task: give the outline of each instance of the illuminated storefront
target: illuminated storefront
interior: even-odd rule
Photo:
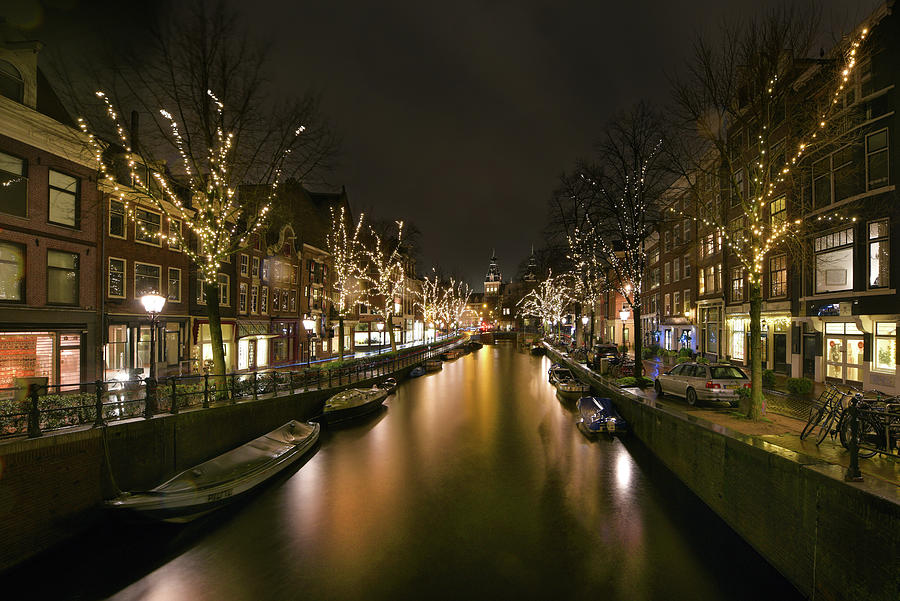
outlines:
[[[17,377],[48,377],[48,384],[78,384],[81,380],[82,336],[80,332],[46,331],[29,331],[25,332],[0,332],[0,388],[12,388]]]

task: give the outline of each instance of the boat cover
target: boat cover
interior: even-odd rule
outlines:
[[[183,472],[148,492],[159,494],[163,494],[203,489],[217,486],[251,474],[256,471],[264,468],[284,454],[294,450],[296,446],[308,440],[315,432],[317,425],[293,421],[269,433]]]

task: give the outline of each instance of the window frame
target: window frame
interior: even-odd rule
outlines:
[[[241,253],[239,256],[239,276],[249,277],[249,255],[245,253]]]
[[[890,287],[890,231],[891,225],[889,216],[884,218],[871,220],[866,223],[866,286],[867,290],[880,290]],[[887,256],[887,268],[888,282],[876,286],[871,285],[872,279],[872,275],[871,271],[872,265],[872,244],[887,244],[888,251]],[[871,235],[871,226],[882,222],[886,224],[887,230],[886,234],[872,238]]]
[[[127,263],[128,263],[127,259],[119,257],[109,256],[107,263],[107,297],[115,299],[127,299]],[[120,261],[122,264],[122,269],[121,273],[122,277],[122,295],[116,295],[112,294],[111,275],[112,275],[111,264],[114,261]]]
[[[4,155],[21,162],[22,174],[16,174],[4,170],[0,170],[1,171],[15,177],[21,177],[25,183],[25,189],[24,193],[25,197],[25,210],[23,215],[6,211],[0,210],[0,214],[8,215],[23,219],[29,219],[30,209],[28,185],[29,179],[27,175],[28,171],[28,162],[25,158],[4,151],[0,151],[0,154]]]
[[[873,329],[872,371],[877,373],[888,374],[896,374],[897,368],[897,360],[896,356],[897,342],[897,322],[885,321],[875,321]],[[878,356],[879,348],[879,342],[886,341],[894,344],[894,351],[892,359],[893,364],[893,368],[889,369],[879,366]],[[894,334],[879,334],[879,325],[888,324],[894,327]]]
[[[78,230],[80,229],[80,208],[81,186],[81,178],[57,169],[48,168],[47,193],[47,223],[57,226]],[[73,218],[74,224],[65,223],[51,220],[51,197],[52,191],[72,196],[73,206]],[[51,182],[51,177],[53,173],[74,179],[75,181],[75,191],[73,192],[54,186]]]
[[[230,307],[230,275],[223,273],[217,273],[217,282],[220,296],[219,301],[219,305],[223,307]],[[226,278],[224,282],[222,280],[222,278]],[[223,284],[225,287],[223,292]]]
[[[268,302],[269,288],[266,284],[261,287],[260,298],[260,315],[268,315]]]
[[[127,212],[124,201],[110,196],[108,203],[107,226],[107,233],[109,237],[118,239],[127,240]],[[113,234],[111,221],[114,214],[113,207],[113,203],[121,204],[122,208],[121,212],[122,220],[122,235]]]
[[[788,293],[787,270],[787,254],[781,254],[770,257],[768,262],[769,272],[769,293],[768,298],[782,298],[786,297]],[[780,294],[776,292],[775,286],[776,282],[774,275],[776,273],[783,273],[783,280],[781,284],[782,289]],[[773,265],[780,260],[784,260],[784,268],[777,270],[773,269]]]
[[[51,248],[47,249],[46,260],[46,267],[47,271],[46,278],[46,297],[48,306],[80,306],[80,253]],[[72,255],[76,257],[76,266],[74,270],[76,275],[75,280],[75,295],[76,301],[73,303],[50,302],[50,276],[51,270],[64,268],[51,267],[49,264],[50,260],[50,253],[55,253]]]
[[[247,282],[239,282],[238,305],[238,313],[246,314],[247,312],[249,293],[248,294],[249,287]]]
[[[168,230],[167,245],[169,249],[174,252],[182,252],[183,249],[182,220],[171,217],[167,217],[167,226]],[[173,244],[171,236],[173,230],[177,230],[177,239],[179,241]]]
[[[22,277],[19,282],[19,299],[4,299],[0,300],[0,304],[23,304],[27,303],[27,278],[28,274],[27,265],[27,244],[17,242],[10,240],[0,240],[0,244],[7,244],[14,247],[17,247],[21,253],[21,263],[27,266]]]
[[[162,240],[160,236],[162,233],[162,213],[152,210],[142,206],[136,206],[133,208],[134,220],[134,242],[140,244],[146,245],[158,248],[162,248]],[[149,242],[140,238],[139,236],[140,228],[139,222],[144,221],[138,218],[138,211],[143,211],[146,213],[157,215],[159,218],[159,228],[156,237],[156,242]]]
[[[825,294],[853,290],[854,286],[856,253],[856,235],[855,228],[851,226],[837,229],[815,237],[813,241],[813,284],[812,288],[814,294]],[[849,249],[850,253],[848,280],[845,288],[819,290],[818,280],[819,270],[819,256],[844,251]],[[828,246],[829,242],[822,242],[820,249],[819,243],[829,237],[842,234],[846,235],[849,231],[849,238],[845,241]]]
[[[182,302],[181,288],[182,280],[182,271],[180,268],[172,267],[167,267],[167,302],[178,303]],[[177,299],[173,299],[171,296],[172,279],[171,275],[173,271],[178,272],[178,292]]]
[[[866,134],[864,142],[865,186],[866,191],[877,190],[889,186],[891,181],[890,174],[890,143],[889,128],[885,127],[880,129]],[[870,158],[874,155],[884,153],[887,158],[887,175],[886,182],[873,188],[870,184]],[[869,151],[869,141],[871,137],[883,133],[885,134],[886,141],[884,147],[874,151]]]
[[[134,298],[139,300],[142,296],[138,294],[137,287],[138,276],[136,272],[139,265],[151,267],[156,267],[159,271],[158,280],[158,284],[155,290],[156,293],[162,295],[161,285],[162,287],[162,265],[133,260],[133,292]]]

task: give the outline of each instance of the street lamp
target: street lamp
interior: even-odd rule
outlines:
[[[384,322],[376,322],[376,328],[380,334],[380,342],[378,352],[378,354],[381,354],[382,347],[384,343],[384,332],[383,334],[384,326]]]
[[[166,298],[162,296],[155,291],[151,291],[140,298],[142,304],[149,317],[150,323],[150,354],[149,377],[155,381],[156,379],[156,351],[155,346],[156,330],[158,323],[158,318],[166,302]]]
[[[630,311],[626,308],[624,308],[619,311],[619,316],[620,318],[623,322],[628,320],[630,313]]]
[[[313,331],[315,325],[315,321],[312,317],[307,317],[302,320],[303,326],[307,333],[308,346],[307,361],[307,367],[311,366],[310,365],[311,353],[313,341],[315,335]]]

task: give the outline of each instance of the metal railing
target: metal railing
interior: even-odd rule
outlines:
[[[0,388],[0,439],[24,435],[32,438],[41,436],[43,432],[78,426],[102,426],[109,422],[139,418],[149,419],[158,414],[176,414],[181,411],[247,400],[255,400],[315,390],[325,390],[385,376],[398,370],[422,363],[465,340],[457,337],[432,344],[400,350],[396,354],[374,355],[346,364],[321,364],[311,367],[275,368],[217,376],[210,374],[173,376],[161,379],[103,380],[76,384],[30,385],[28,389],[16,388]],[[16,392],[25,399],[15,401]]]

